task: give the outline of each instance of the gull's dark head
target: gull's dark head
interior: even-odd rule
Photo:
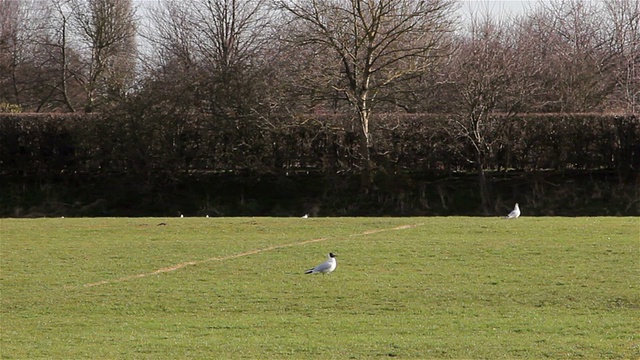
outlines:
[[[331,253],[329,253],[329,257],[331,258],[335,258],[337,256],[335,254]]]

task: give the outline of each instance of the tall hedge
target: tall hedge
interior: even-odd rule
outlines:
[[[272,174],[303,172],[333,173],[358,171],[356,128],[351,128],[349,119],[339,116],[312,116],[302,119],[217,119],[202,115],[132,117],[128,115],[117,116],[30,114],[0,114],[0,174],[18,176],[57,177],[66,174],[114,174],[123,173],[144,175],[161,174],[171,177],[180,177],[197,172]],[[498,125],[496,133],[487,133],[487,170],[537,170],[608,169],[617,171],[624,178],[637,175],[640,169],[640,120],[635,116],[588,114],[546,114],[493,118]],[[380,115],[374,121],[374,160],[380,171],[407,172],[434,172],[475,171],[473,148],[466,139],[452,132],[456,118],[452,115],[391,115]]]
[[[485,120],[483,137],[485,169],[489,175],[491,202],[481,211],[473,146],[456,126],[466,119],[451,115],[408,115],[388,114],[375,117],[373,159],[377,166],[370,192],[360,192],[357,129],[350,119],[342,116],[316,115],[299,118],[216,118],[203,114],[166,115],[145,111],[106,115],[2,114],[0,121],[0,216],[163,216],[179,214],[246,215],[299,215],[303,212],[322,215],[486,215],[488,205],[492,214],[501,214],[519,200],[528,215],[640,215],[640,124],[635,116],[584,114],[559,114],[508,116],[498,115]]]

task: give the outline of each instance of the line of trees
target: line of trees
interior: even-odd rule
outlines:
[[[144,1],[137,9],[131,0],[0,0],[0,102],[31,112],[109,111],[123,102],[144,99],[155,106],[210,113],[222,119],[254,114],[266,117],[273,113],[330,112],[352,112],[367,145],[371,112],[468,112],[471,127],[490,112],[575,112],[606,111],[638,113],[640,98],[640,4],[634,0],[569,0],[545,2],[518,17],[496,19],[486,12],[461,21],[456,0],[226,0]]]

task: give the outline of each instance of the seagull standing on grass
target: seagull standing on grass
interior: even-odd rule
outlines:
[[[324,262],[309,270],[305,271],[305,274],[311,274],[318,273],[327,274],[332,272],[336,269],[337,263],[335,257],[336,257],[333,253],[329,253],[328,255],[328,259]]]
[[[504,218],[509,219],[514,219],[519,217],[521,213],[518,203],[516,203],[514,209]]]

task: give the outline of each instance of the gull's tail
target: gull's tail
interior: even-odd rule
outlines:
[[[310,270],[305,271],[305,274],[312,274],[313,273],[313,269],[308,269]]]

